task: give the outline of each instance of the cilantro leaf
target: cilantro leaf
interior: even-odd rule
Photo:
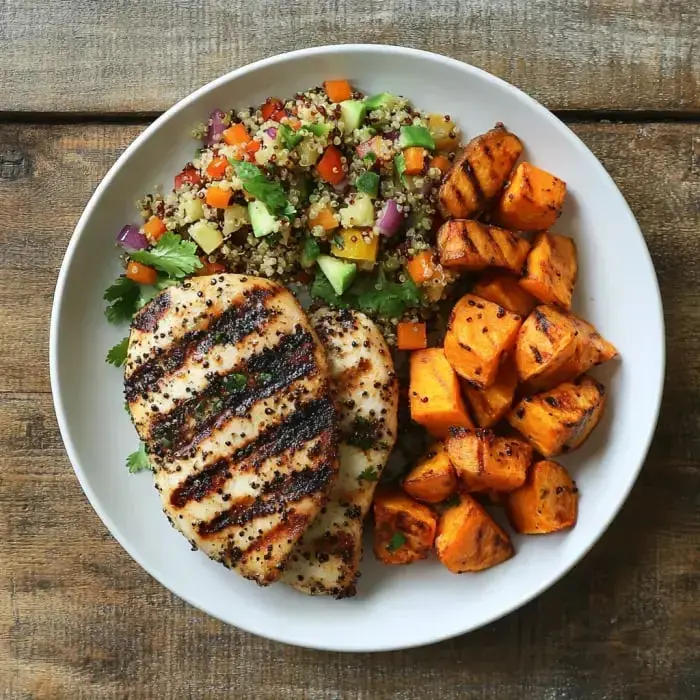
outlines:
[[[160,277],[156,284],[151,286],[147,286],[141,285],[139,297],[137,301],[137,310],[141,309],[146,304],[152,300],[159,292],[169,287],[177,285],[179,281],[171,279],[164,275],[160,275]]]
[[[302,133],[296,132],[287,125],[281,123],[278,128],[282,139],[282,141],[286,148],[291,150],[297,146],[303,140],[304,136]]]
[[[397,283],[386,279],[383,269],[380,267],[375,284],[360,294],[357,299],[358,307],[363,311],[376,314],[383,317],[394,318],[401,317],[406,308],[419,306],[421,302],[421,292],[409,276],[404,283]]]
[[[230,391],[239,391],[244,388],[247,384],[247,378],[244,374],[240,373],[232,373],[225,376],[222,382],[225,388]]]
[[[360,473],[357,480],[371,481],[372,482],[379,480],[379,474],[373,467],[368,467]]]
[[[167,231],[159,240],[154,247],[149,250],[137,251],[131,254],[131,259],[135,261],[155,268],[174,278],[182,278],[202,267],[202,263],[196,253],[198,247],[194,242],[185,240],[175,233]]]
[[[297,212],[289,201],[280,183],[269,180],[259,168],[251,163],[230,160],[246,192],[262,202],[273,215],[291,217]]]
[[[115,366],[116,367],[121,367],[126,363],[129,338],[128,336],[121,341],[109,350],[106,357],[106,362]]]
[[[138,450],[128,455],[126,462],[130,473],[135,473],[146,470],[151,470],[152,468],[143,442],[141,442]]]
[[[358,447],[363,450],[369,450],[377,445],[377,441],[381,434],[381,430],[377,423],[362,416],[356,416],[350,428],[349,433],[345,436],[345,441],[349,444]]]
[[[140,291],[139,285],[135,282],[123,276],[117,279],[105,292],[103,296],[104,300],[111,302],[104,311],[110,323],[119,323],[123,321],[131,321],[137,307]]]
[[[406,537],[402,532],[398,531],[393,534],[392,537],[386,546],[386,549],[390,552],[394,552],[404,546],[406,542]]]

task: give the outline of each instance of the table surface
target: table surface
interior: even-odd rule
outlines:
[[[256,0],[164,0],[149,3],[103,0],[4,0],[0,5],[0,420],[0,698],[155,698],[226,697],[292,700],[469,698],[566,700],[598,698],[700,698],[700,101],[697,3],[692,0],[562,0],[384,0]],[[177,599],[140,569],[110,536],[85,499],[64,453],[51,404],[47,358],[48,320],[57,272],[72,230],[93,189],[116,158],[153,117],[194,88],[235,67],[284,50],[325,43],[362,41],[403,44],[442,52],[489,70],[527,91],[566,120],[609,170],[637,216],[655,263],[663,295],[667,332],[668,365],[665,396],[658,430],[642,474],[621,514],[588,556],[563,580],[519,611],[472,634],[427,648],[374,655],[348,655],[301,650],[263,640],[219,623]]]

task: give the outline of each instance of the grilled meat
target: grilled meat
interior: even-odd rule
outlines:
[[[293,547],[324,504],[337,471],[338,414],[329,381],[329,370],[324,350],[306,316],[290,292],[268,280],[231,274],[196,278],[162,292],[140,311],[132,323],[125,377],[125,391],[133,421],[151,459],[165,514],[196,548],[263,585],[276,581]]]
[[[362,552],[363,521],[370,506],[376,485],[395,442],[397,426],[398,386],[390,353],[384,339],[374,323],[361,313],[348,310],[320,309],[310,319],[326,348],[330,364],[332,382],[341,413],[341,436],[338,480],[333,487],[327,504],[302,538],[290,558],[281,580],[305,593],[333,595],[340,598],[354,595]]]

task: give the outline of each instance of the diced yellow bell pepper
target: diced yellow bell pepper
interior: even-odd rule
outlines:
[[[331,254],[337,257],[358,261],[367,261],[373,263],[376,261],[378,250],[378,237],[359,228],[350,228],[344,230],[338,234],[342,241],[342,246],[334,240],[331,246]],[[368,244],[365,240],[365,236],[370,236],[371,240]]]

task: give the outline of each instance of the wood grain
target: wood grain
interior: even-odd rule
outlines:
[[[604,698],[690,699],[700,696],[700,558],[700,352],[700,238],[700,124],[575,124],[574,129],[601,159],[624,192],[645,233],[661,282],[668,333],[668,378],[660,425],[641,478],[611,529],[572,573],[527,607],[473,634],[426,649],[356,656],[306,651],[275,644],[222,625],[172,596],[137,566],[111,537],[86,501],[65,456],[53,414],[47,374],[47,321],[56,273],[73,226],[97,181],[142,125],[0,126],[0,333],[3,340],[0,356],[0,583],[0,698],[24,699],[232,697],[283,700],[362,700],[447,698],[574,700]]]
[[[693,1],[673,2],[666,0],[562,0],[430,0],[291,0],[282,4],[274,0],[161,0],[157,2],[113,2],[109,0],[64,0],[47,4],[39,0],[4,0],[0,17],[0,110],[11,112],[150,112],[163,110],[195,88],[232,69],[281,52],[315,45],[354,42],[398,44],[440,52],[479,66],[519,86],[552,109],[651,110],[698,113],[700,109],[700,53],[697,49],[697,6]]]

